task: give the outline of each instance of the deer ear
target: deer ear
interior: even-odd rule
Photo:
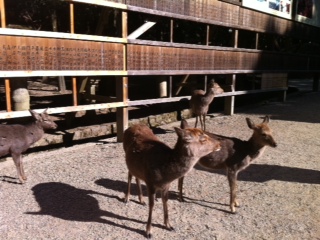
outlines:
[[[43,114],[47,114],[47,112],[48,108],[46,108],[43,112]]]
[[[35,120],[39,120],[40,119],[40,115],[34,111],[30,109],[29,110],[29,111],[31,115]]]
[[[263,122],[261,123],[267,123],[265,124],[269,123],[270,119],[270,118],[267,114],[264,118]]]
[[[180,128],[183,129],[189,128],[188,122],[184,119],[181,120]]]
[[[190,142],[192,141],[192,137],[190,133],[188,133],[190,132],[183,129],[177,128],[176,127],[174,128],[178,136],[178,138],[179,138],[186,142]]]
[[[185,132],[181,129],[177,127],[174,127],[174,129],[176,133],[179,137],[183,137],[184,133]]]
[[[255,124],[250,118],[246,118],[247,124],[250,129],[254,129],[256,125]]]

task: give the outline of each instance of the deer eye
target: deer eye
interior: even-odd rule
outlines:
[[[262,134],[262,135],[265,139],[267,136],[267,134],[263,133]]]
[[[207,137],[203,136],[200,136],[200,142],[203,143],[207,141]]]

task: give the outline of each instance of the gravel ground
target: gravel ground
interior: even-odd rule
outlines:
[[[186,203],[180,203],[177,199],[177,182],[172,183],[169,204],[169,218],[176,231],[170,232],[163,228],[163,215],[161,201],[156,202],[153,217],[153,239],[303,239],[320,239],[320,137],[320,93],[309,93],[292,97],[285,103],[271,102],[242,109],[236,109],[236,114],[232,116],[216,116],[207,121],[207,127],[209,131],[248,140],[252,131],[246,127],[245,117],[249,117],[256,122],[260,122],[263,115],[270,114],[272,120],[270,124],[278,145],[275,149],[267,149],[264,156],[239,175],[239,188],[238,193],[241,206],[236,214],[229,213],[229,188],[224,172],[210,172],[197,168],[185,178],[185,187]],[[117,239],[144,239],[148,211],[148,207],[140,205],[135,191],[131,197],[131,202],[126,205],[122,201],[126,187],[127,173],[122,145],[113,138],[108,138],[100,141],[47,151],[32,153],[25,157],[25,167],[28,178],[26,185],[14,184],[17,180],[15,168],[12,160],[0,163],[0,239]],[[176,136],[172,126],[179,126],[179,122],[156,129],[157,135],[171,146],[176,142]],[[190,119],[189,123],[193,123],[195,119]]]

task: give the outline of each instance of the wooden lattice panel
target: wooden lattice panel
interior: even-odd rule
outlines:
[[[121,44],[113,43],[108,43],[88,41],[83,41],[30,37],[0,36],[1,47],[0,48],[0,70],[5,71],[30,71],[63,70],[123,70],[123,48]]]

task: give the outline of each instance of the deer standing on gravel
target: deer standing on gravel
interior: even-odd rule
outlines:
[[[218,152],[213,152],[201,158],[198,163],[205,168],[212,169],[227,169],[227,176],[230,188],[230,207],[232,214],[237,210],[234,208],[239,206],[239,202],[236,198],[237,178],[238,173],[248,167],[252,161],[262,156],[267,146],[276,147],[277,145],[272,135],[272,130],[268,127],[269,118],[267,115],[261,124],[256,124],[248,118],[246,118],[248,127],[254,131],[251,137],[248,141],[244,141],[237,138],[228,137],[207,133],[209,136],[219,141],[221,145],[221,150]],[[183,195],[183,177],[179,179],[178,187],[180,200],[184,202]],[[181,129],[188,129],[188,123],[184,120],[181,121]]]
[[[31,145],[41,139],[44,133],[44,130],[57,128],[57,125],[50,119],[46,109],[44,112],[39,114],[34,111],[30,110],[29,111],[32,117],[32,122],[28,123],[24,125],[19,124],[5,125],[0,125],[0,157],[10,154],[12,157],[16,167],[20,183],[24,183],[27,178],[24,171],[22,155]]]
[[[129,201],[132,176],[136,177],[139,193],[139,197],[140,203],[144,204],[140,183],[140,179],[146,183],[149,201],[149,213],[146,231],[148,239],[152,236],[151,231],[152,213],[154,205],[155,195],[156,191],[160,191],[163,203],[164,219],[164,224],[168,230],[173,230],[169,222],[167,202],[168,200],[168,192],[171,182],[183,176],[191,170],[199,159],[211,152],[217,151],[221,148],[219,141],[210,138],[199,129],[188,129],[184,130],[179,128],[174,128],[178,138],[174,150],[162,142],[155,136],[150,128],[145,125],[136,124],[130,127],[124,133],[123,146],[125,153],[125,157],[128,170],[128,187],[124,201],[127,202]]]
[[[209,86],[208,84],[208,89],[205,93],[203,90],[194,90],[191,97],[190,101],[190,105],[192,113],[196,116],[195,129],[197,126],[199,117],[200,121],[201,129],[205,131],[206,130],[205,121],[206,116],[209,108],[210,103],[213,101],[215,95],[218,94],[222,94],[224,91],[219,85],[218,83],[214,82],[214,80],[211,80]]]

